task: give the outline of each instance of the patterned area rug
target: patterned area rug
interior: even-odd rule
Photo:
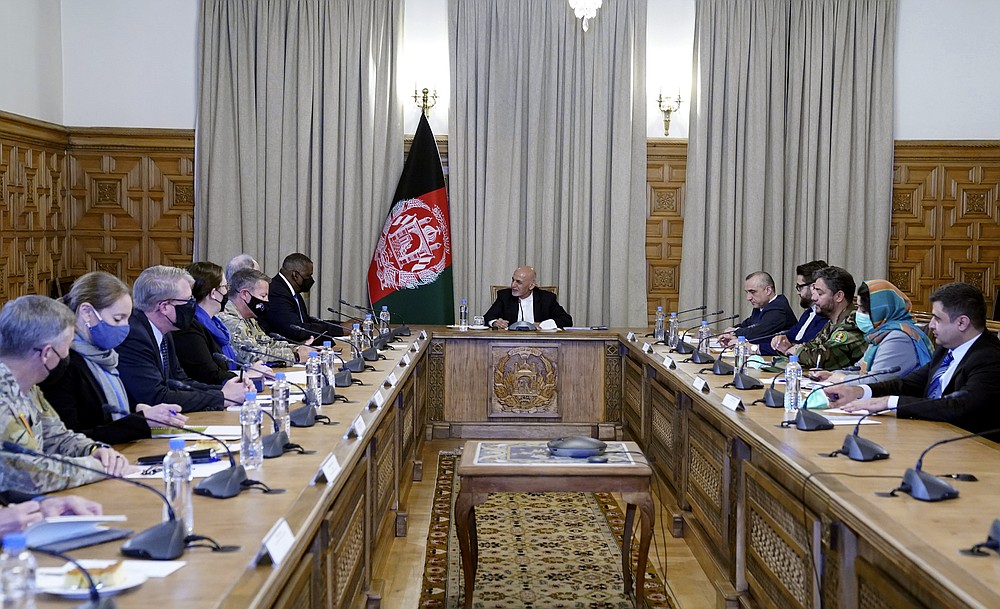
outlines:
[[[632,601],[624,594],[621,570],[621,542],[625,515],[610,493],[494,493],[485,504],[476,507],[479,548],[479,562],[473,606],[478,609],[521,607],[530,609],[553,608],[632,608]],[[464,599],[460,554],[452,517],[459,482],[454,470],[461,455],[443,451],[439,456],[438,471],[428,537],[420,607],[450,609],[461,607]],[[676,609],[678,603],[667,593],[662,580],[648,563],[645,585],[645,606],[650,609]],[[633,570],[636,563],[638,537],[633,542]]]

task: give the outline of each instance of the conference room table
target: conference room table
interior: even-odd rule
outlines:
[[[645,342],[645,329],[524,334],[507,332],[465,333],[443,327],[415,329],[368,372],[355,375],[367,384],[340,390],[350,401],[320,408],[336,425],[292,429],[292,441],[317,452],[266,460],[258,478],[283,494],[249,490],[230,500],[195,496],[195,532],[241,549],[227,554],[198,548],[185,551],[186,566],[165,578],[153,578],[115,598],[119,607],[182,606],[187,608],[354,607],[379,605],[379,583],[372,575],[387,560],[392,538],[408,533],[407,500],[412,484],[425,484],[420,454],[422,442],[431,436],[496,437],[565,431],[634,442],[648,457],[658,480],[654,490],[669,513],[660,525],[686,538],[718,591],[721,605],[736,607],[1000,607],[1000,556],[967,557],[959,551],[985,539],[992,520],[1000,516],[1000,446],[978,438],[933,449],[924,460],[924,469],[934,473],[973,473],[979,482],[952,482],[961,493],[957,500],[923,503],[905,495],[889,498],[875,494],[895,488],[926,446],[964,433],[948,425],[883,416],[860,432],[890,450],[890,459],[866,463],[824,456],[840,446],[850,427],[810,433],[780,426],[784,411],[751,404],[763,392],[720,388],[729,378],[702,373],[707,392],[693,386],[703,366],[682,362],[685,356],[669,354],[677,368],[664,361],[667,348]],[[497,410],[499,381],[484,383],[470,375],[494,378],[507,348],[523,355],[527,346],[557,365],[556,395],[572,385],[556,410],[532,402],[542,419],[534,422]],[[150,493],[118,481],[103,481],[69,491],[101,501],[106,513],[128,515],[127,527],[139,532],[161,521],[161,503]],[[284,560],[278,565],[254,562],[266,535],[282,519],[293,533]],[[237,412],[194,413],[191,424],[239,425]],[[122,447],[129,458],[165,452],[166,440],[149,440]],[[71,552],[76,558],[119,558],[119,541]],[[328,481],[313,482],[331,453],[336,460]],[[70,602],[40,594],[41,607],[67,607]],[[740,399],[746,408],[735,412],[725,406],[727,392]],[[468,354],[485,354],[479,371],[470,368]],[[446,420],[449,413],[463,417],[457,426]]]

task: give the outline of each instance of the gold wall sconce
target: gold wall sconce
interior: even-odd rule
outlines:
[[[682,100],[679,89],[677,96],[673,98],[669,96],[664,97],[661,92],[657,99],[659,109],[663,114],[663,124],[664,136],[668,136],[670,126],[671,114],[679,110]]]
[[[436,89],[432,92],[426,87],[419,91],[415,87],[414,92],[413,99],[418,108],[420,108],[424,116],[429,116],[429,110],[436,104],[437,96]]]

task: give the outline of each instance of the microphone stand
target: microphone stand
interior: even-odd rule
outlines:
[[[793,425],[799,430],[806,431],[828,430],[833,428],[833,424],[824,416],[808,409],[808,401],[815,392],[837,386],[853,383],[860,380],[886,374],[893,374],[900,371],[899,365],[889,368],[875,371],[850,379],[815,388],[808,394],[802,403],[802,407],[797,410],[794,420],[781,422],[781,427],[789,427]]]
[[[678,340],[674,350],[677,353],[686,355],[694,353],[694,348],[687,344],[685,340],[687,333],[692,329],[700,327],[700,322],[697,326],[693,326],[684,330]],[[725,310],[720,310],[709,314],[687,318],[678,321],[678,323],[685,323],[697,319],[705,320],[706,318],[723,314]],[[709,362],[695,362],[698,363],[711,363]],[[702,309],[700,307],[694,310]]]
[[[312,427],[316,422],[320,422],[326,425],[335,424],[325,415],[317,414],[316,405],[311,403],[309,399],[309,393],[299,384],[289,381],[290,385],[295,387],[303,394],[305,402],[303,406],[289,412],[292,427]],[[262,354],[264,353],[242,345],[238,348],[249,353]],[[274,375],[263,373],[264,377],[270,380],[275,380]],[[282,360],[287,363],[289,360]]]
[[[391,331],[390,334],[394,339],[404,335],[406,337],[411,336],[411,331],[404,320],[400,316],[400,324],[396,329]],[[375,314],[374,309],[354,305],[342,299],[339,299],[339,303],[365,313],[371,313],[374,318]]]
[[[727,332],[717,332],[719,333],[714,333],[703,339],[699,339],[698,345],[692,355],[687,361],[699,364],[709,364],[714,362],[716,360],[709,353],[702,351],[703,343],[707,349],[707,340],[720,336]],[[728,321],[737,318],[737,314],[730,317],[719,321]],[[683,340],[678,340],[678,348],[682,344]]]
[[[958,498],[959,491],[943,480],[922,470],[922,462],[925,456],[929,451],[937,446],[958,441],[1000,432],[1000,427],[980,432],[973,433],[934,442],[923,451],[917,461],[915,467],[907,469],[899,487],[881,496],[896,496],[897,491],[909,494],[915,499],[930,502]]]

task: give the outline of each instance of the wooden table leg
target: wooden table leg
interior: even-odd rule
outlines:
[[[456,532],[459,544],[464,581],[464,605],[465,609],[471,609],[474,589],[475,576],[478,564],[478,543],[476,533],[474,501],[472,493],[466,492],[464,486],[460,491],[455,503],[455,520]]]
[[[632,586],[633,582],[631,564],[631,550],[632,532],[635,516],[636,505],[629,501],[626,506],[626,513],[623,533],[622,556],[622,571],[624,582],[624,591],[627,596],[631,596],[633,592]],[[637,608],[641,607],[640,595],[636,594],[633,598]]]
[[[627,502],[623,546],[623,573],[626,593],[632,593],[631,560],[631,535],[636,507],[640,510],[640,530],[639,551],[635,575],[634,603],[637,609],[644,607],[644,595],[645,573],[647,567],[649,549],[655,523],[655,518],[651,493],[645,493],[633,493],[623,494],[623,499]]]

